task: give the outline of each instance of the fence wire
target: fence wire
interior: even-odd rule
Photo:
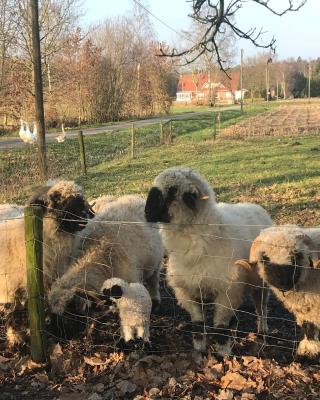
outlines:
[[[294,316],[272,295],[269,301],[268,314],[261,317],[268,321],[269,331],[261,334],[256,331],[256,313],[248,294],[251,288],[267,290],[266,282],[257,285],[241,280],[231,280],[228,276],[231,261],[235,260],[235,249],[231,246],[229,254],[221,256],[202,254],[200,257],[215,260],[220,259],[226,266],[226,273],[224,277],[217,277],[214,270],[208,277],[199,270],[199,276],[189,277],[198,281],[200,298],[189,300],[201,306],[203,321],[200,331],[207,337],[209,348],[215,349],[215,335],[220,333],[231,339],[231,350],[233,355],[238,356],[254,352],[272,357],[276,355],[290,353],[293,357],[300,339],[301,329],[296,324]],[[85,335],[91,346],[108,351],[123,350],[124,346],[120,344],[121,332],[120,325],[126,325],[125,320],[120,323],[118,314],[114,308],[109,309],[101,300],[99,291],[93,291],[90,285],[91,264],[97,266],[111,276],[110,269],[118,267],[112,264],[113,251],[121,244],[121,235],[130,233],[130,230],[147,226],[151,225],[134,221],[120,221],[100,220],[99,225],[104,224],[104,229],[98,228],[102,232],[106,232],[110,246],[104,263],[96,259],[92,251],[102,243],[103,237],[95,236],[91,247],[83,253],[72,253],[68,259],[68,263],[65,267],[66,273],[76,265],[82,257],[88,257],[90,262],[83,278],[67,289],[73,293],[73,302],[88,305],[82,313],[66,307],[63,318],[55,318],[50,312],[50,303],[48,304],[48,288],[45,295],[46,310],[49,318],[45,333],[55,340],[64,341]],[[164,354],[180,351],[188,352],[192,350],[191,334],[195,331],[188,313],[178,305],[174,293],[167,280],[167,268],[168,257],[183,255],[174,251],[165,257],[160,273],[161,306],[157,312],[151,315],[150,325],[151,352],[158,354]],[[2,304],[2,312],[0,320],[0,341],[6,342],[6,324],[10,321],[17,333],[25,338],[27,327],[27,315],[24,303],[20,304],[16,302],[10,306]],[[22,209],[16,209],[9,215],[0,209],[0,236],[2,241],[8,243],[17,232],[12,228],[18,223],[18,229],[23,229]],[[221,304],[214,298],[206,298],[206,293],[202,293],[203,283],[208,279],[225,287],[225,294],[230,303]],[[20,266],[8,263],[4,265],[5,258],[0,261],[0,279],[4,291],[6,281],[9,288],[11,281],[17,278],[17,267],[24,270],[23,257]],[[224,307],[232,312],[235,322],[229,329],[213,326],[214,311],[218,307]],[[196,226],[198,232],[202,227],[205,232],[196,234],[203,238],[212,240],[212,246],[216,241],[223,240],[242,242],[246,245],[253,240],[242,237],[228,237],[207,235],[211,224]],[[235,285],[239,285],[239,290],[244,289],[243,303],[239,308],[235,308],[228,294]],[[134,264],[137,254],[141,251],[144,244],[141,243],[141,249],[132,249],[126,252],[130,261]],[[61,251],[53,247],[51,241],[44,241],[44,252],[55,253]],[[57,281],[57,275],[43,277],[45,281]],[[24,251],[24,245],[22,241],[14,252]],[[310,250],[315,259],[319,256],[319,250],[311,250]],[[309,268],[304,265],[294,265],[295,270]],[[75,243],[79,234],[70,235]],[[160,229],[159,224],[152,224],[152,229]],[[200,254],[194,251],[195,263]],[[172,225],[169,229],[178,230],[179,226]],[[19,290],[26,284],[20,281]],[[281,250],[281,244],[277,244],[276,248]],[[88,224],[96,224],[94,219]],[[100,277],[100,287],[104,280]],[[22,293],[18,292],[18,300]],[[189,249],[191,256],[193,249]],[[130,234],[136,234],[134,230]]]

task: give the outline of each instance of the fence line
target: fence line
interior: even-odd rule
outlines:
[[[229,305],[219,303],[213,300],[207,300],[202,292],[201,285],[201,281],[206,279],[207,275],[199,273],[200,300],[194,302],[201,305],[203,316],[205,317],[207,306],[216,306],[223,307],[232,311],[236,317],[237,325],[235,328],[230,328],[227,336],[231,338],[234,342],[233,346],[237,346],[240,340],[250,341],[250,338],[243,338],[253,331],[249,329],[244,329],[243,324],[246,319],[255,317],[257,313],[246,310],[233,308],[231,300],[229,298]],[[98,325],[93,328],[96,334],[105,335],[111,335],[114,339],[114,343],[106,342],[105,347],[117,348],[117,340],[120,339],[119,327],[116,322],[112,322],[112,327],[110,328],[110,321],[105,322],[98,317],[91,315],[88,308],[86,315],[79,314],[74,312],[68,312],[65,317],[66,321],[79,323],[83,326],[88,326],[88,323],[94,323]],[[186,320],[177,307],[174,297],[168,289],[165,277],[166,266],[161,274],[162,289],[163,293],[161,297],[163,302],[167,302],[171,300],[175,311],[173,316],[168,314],[165,321],[155,321],[152,319],[151,329],[155,331],[159,329],[164,329],[163,323],[167,324],[174,330],[176,330],[176,324]],[[270,347],[274,347],[285,350],[290,350],[298,344],[296,326],[294,332],[285,337],[276,335],[271,332],[263,335],[263,344],[260,343],[260,350]],[[141,222],[127,221],[98,221],[111,225],[115,225],[118,229],[116,234],[111,243],[113,245],[118,245],[116,238],[121,235],[121,228],[125,226],[129,228],[136,225],[141,227]],[[263,318],[274,324],[291,324],[295,326],[294,320],[284,315],[274,315],[262,315]],[[93,302],[94,298],[92,294],[98,296],[100,293],[91,293],[91,290],[86,290],[86,278],[84,283],[77,287],[78,292],[74,292],[74,297],[80,300],[84,298],[78,294],[82,293],[88,301]],[[262,288],[266,288],[265,284],[262,286],[240,281],[221,278],[209,275],[210,279],[223,282],[229,285],[238,284],[242,285],[245,284],[249,287]],[[10,218],[1,219],[0,226],[0,236],[6,233],[6,222],[19,220],[19,217],[15,216]],[[204,318],[203,327],[203,333],[210,338],[214,338],[214,334],[209,330],[214,327]],[[179,335],[192,332],[194,331],[186,326],[180,329],[174,334]],[[6,266],[5,274],[0,272],[1,279],[10,279],[10,266]],[[43,324],[39,332],[60,338],[55,333],[51,333]],[[26,241],[39,245],[43,244],[41,238],[35,238]],[[230,261],[235,259],[235,254],[227,254],[222,258]],[[77,263],[78,257],[70,257],[70,265]],[[161,349],[161,346],[156,347],[152,350],[156,353],[166,351]],[[217,258],[221,258],[221,256],[208,255],[202,254],[201,257]],[[107,268],[112,268],[112,264],[97,263]],[[37,248],[36,253],[39,257],[40,247],[32,245],[33,249]],[[35,270],[40,272],[42,267],[35,263]],[[159,225],[152,224],[154,229],[161,229]],[[295,268],[307,268],[306,266],[294,265]],[[170,344],[162,345],[170,350]],[[35,298],[29,292],[29,299]],[[273,340],[278,342],[274,344],[268,343]],[[225,294],[228,298],[228,287]],[[202,224],[199,228],[203,228],[206,224]],[[99,238],[93,240],[99,243]],[[226,263],[226,272],[228,267],[228,263]],[[36,219],[42,218],[37,215]],[[34,356],[35,360],[43,357],[38,358]],[[39,298],[44,298],[41,294]],[[112,329],[109,333],[108,328]],[[219,328],[215,327],[218,332]],[[207,224],[209,228],[211,224]],[[221,237],[218,239],[225,239]]]

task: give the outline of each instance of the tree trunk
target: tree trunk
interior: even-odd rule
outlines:
[[[37,140],[38,146],[39,166],[42,180],[45,180],[47,176],[46,151],[45,132],[44,106],[43,103],[43,91],[42,78],[41,61],[40,40],[39,27],[38,4],[38,0],[30,0],[32,35],[32,51],[33,61],[34,81],[35,103],[36,122],[38,129],[38,135]]]

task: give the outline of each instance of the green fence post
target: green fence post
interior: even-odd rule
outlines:
[[[25,208],[24,212],[25,230],[26,259],[27,279],[28,305],[28,309],[30,333],[31,357],[34,362],[41,363],[46,362],[46,336],[44,330],[45,325],[44,308],[43,261],[43,211],[41,207],[35,206],[30,206]]]
[[[80,150],[80,157],[82,169],[83,174],[85,174],[87,173],[87,169],[85,151],[84,140],[83,136],[83,132],[81,129],[78,133],[79,146]]]

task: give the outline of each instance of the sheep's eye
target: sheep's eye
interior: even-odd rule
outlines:
[[[175,196],[178,190],[176,186],[173,186],[169,187],[166,200],[168,204],[169,203],[172,202],[175,198]]]
[[[264,263],[270,263],[270,258],[264,253],[262,254],[261,255],[261,261]]]

